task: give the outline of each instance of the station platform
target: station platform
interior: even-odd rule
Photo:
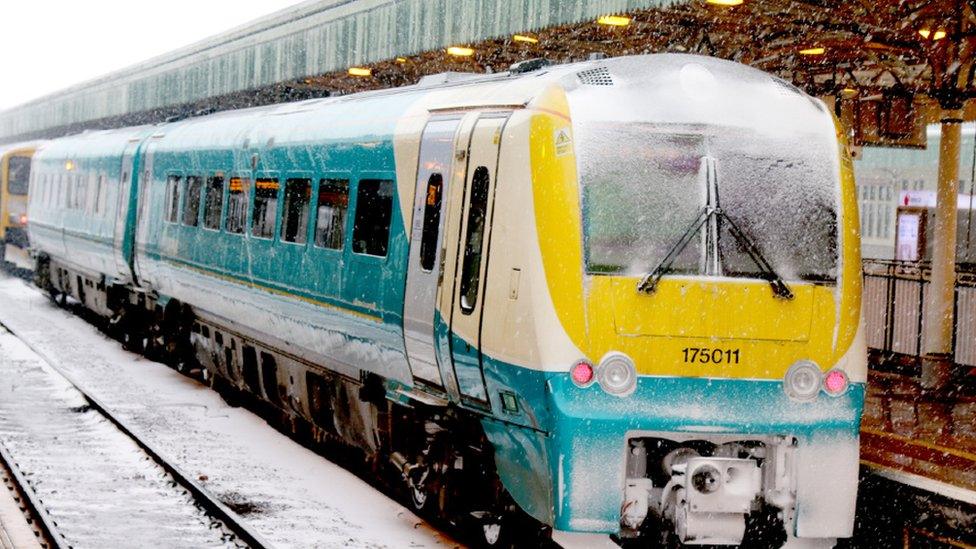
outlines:
[[[922,389],[916,376],[893,372],[871,371],[861,430],[861,463],[880,476],[952,499],[976,506],[976,377],[968,376],[949,391],[932,392]]]

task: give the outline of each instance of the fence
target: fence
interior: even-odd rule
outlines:
[[[864,272],[863,309],[868,347],[879,351],[917,357],[921,356],[922,338],[926,317],[924,305],[928,290],[931,272],[928,263],[896,261],[864,260]],[[956,324],[953,339],[954,359],[957,364],[976,366],[976,272],[970,271],[965,272],[957,271],[954,303]]]

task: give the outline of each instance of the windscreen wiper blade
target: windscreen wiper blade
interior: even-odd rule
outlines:
[[[791,290],[766,259],[758,248],[747,235],[741,231],[731,218],[719,208],[709,207],[703,207],[700,211],[698,216],[655,269],[643,277],[637,287],[638,292],[653,293],[661,279],[667,273],[678,256],[690,242],[705,223],[713,216],[728,222],[730,232],[762,272],[764,278],[770,285],[775,296],[788,300],[793,299],[794,295]]]
[[[660,279],[668,272],[680,253],[684,250],[701,228],[714,213],[714,209],[709,207],[703,207],[699,212],[698,216],[691,224],[682,235],[680,239],[672,246],[667,254],[654,270],[644,276],[638,284],[637,290],[646,293],[653,293]]]
[[[729,216],[720,211],[718,213],[728,224],[730,232],[742,246],[746,252],[763,273],[764,279],[768,281],[775,296],[789,300],[794,298],[794,295],[787,285],[763,255],[759,249],[745,233],[743,233]]]

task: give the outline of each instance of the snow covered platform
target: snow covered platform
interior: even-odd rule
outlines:
[[[243,517],[246,523],[276,547],[451,547],[457,544],[351,473],[284,436],[249,411],[228,406],[214,391],[164,366],[125,351],[85,321],[55,307],[43,294],[23,281],[0,275],[0,321],[54,362],[121,419],[128,427],[163,453],[166,458]]]
[[[892,480],[953,499],[976,505],[976,391],[971,387],[958,387],[953,392],[931,393],[922,390],[916,378],[894,373],[871,372],[861,431],[861,461],[876,473]]]

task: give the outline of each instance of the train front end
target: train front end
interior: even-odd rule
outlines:
[[[546,278],[556,315],[581,356],[547,377],[552,430],[548,452],[556,530],[609,533],[624,538],[663,536],[676,545],[827,546],[852,533],[858,475],[859,427],[866,382],[866,351],[860,327],[860,263],[856,205],[851,165],[842,137],[826,105],[779,79],[735,63],[687,55],[657,55],[606,60],[567,76],[547,100],[555,115],[538,117],[533,139],[550,143],[533,147],[535,211]],[[565,215],[573,207],[582,215]]]

